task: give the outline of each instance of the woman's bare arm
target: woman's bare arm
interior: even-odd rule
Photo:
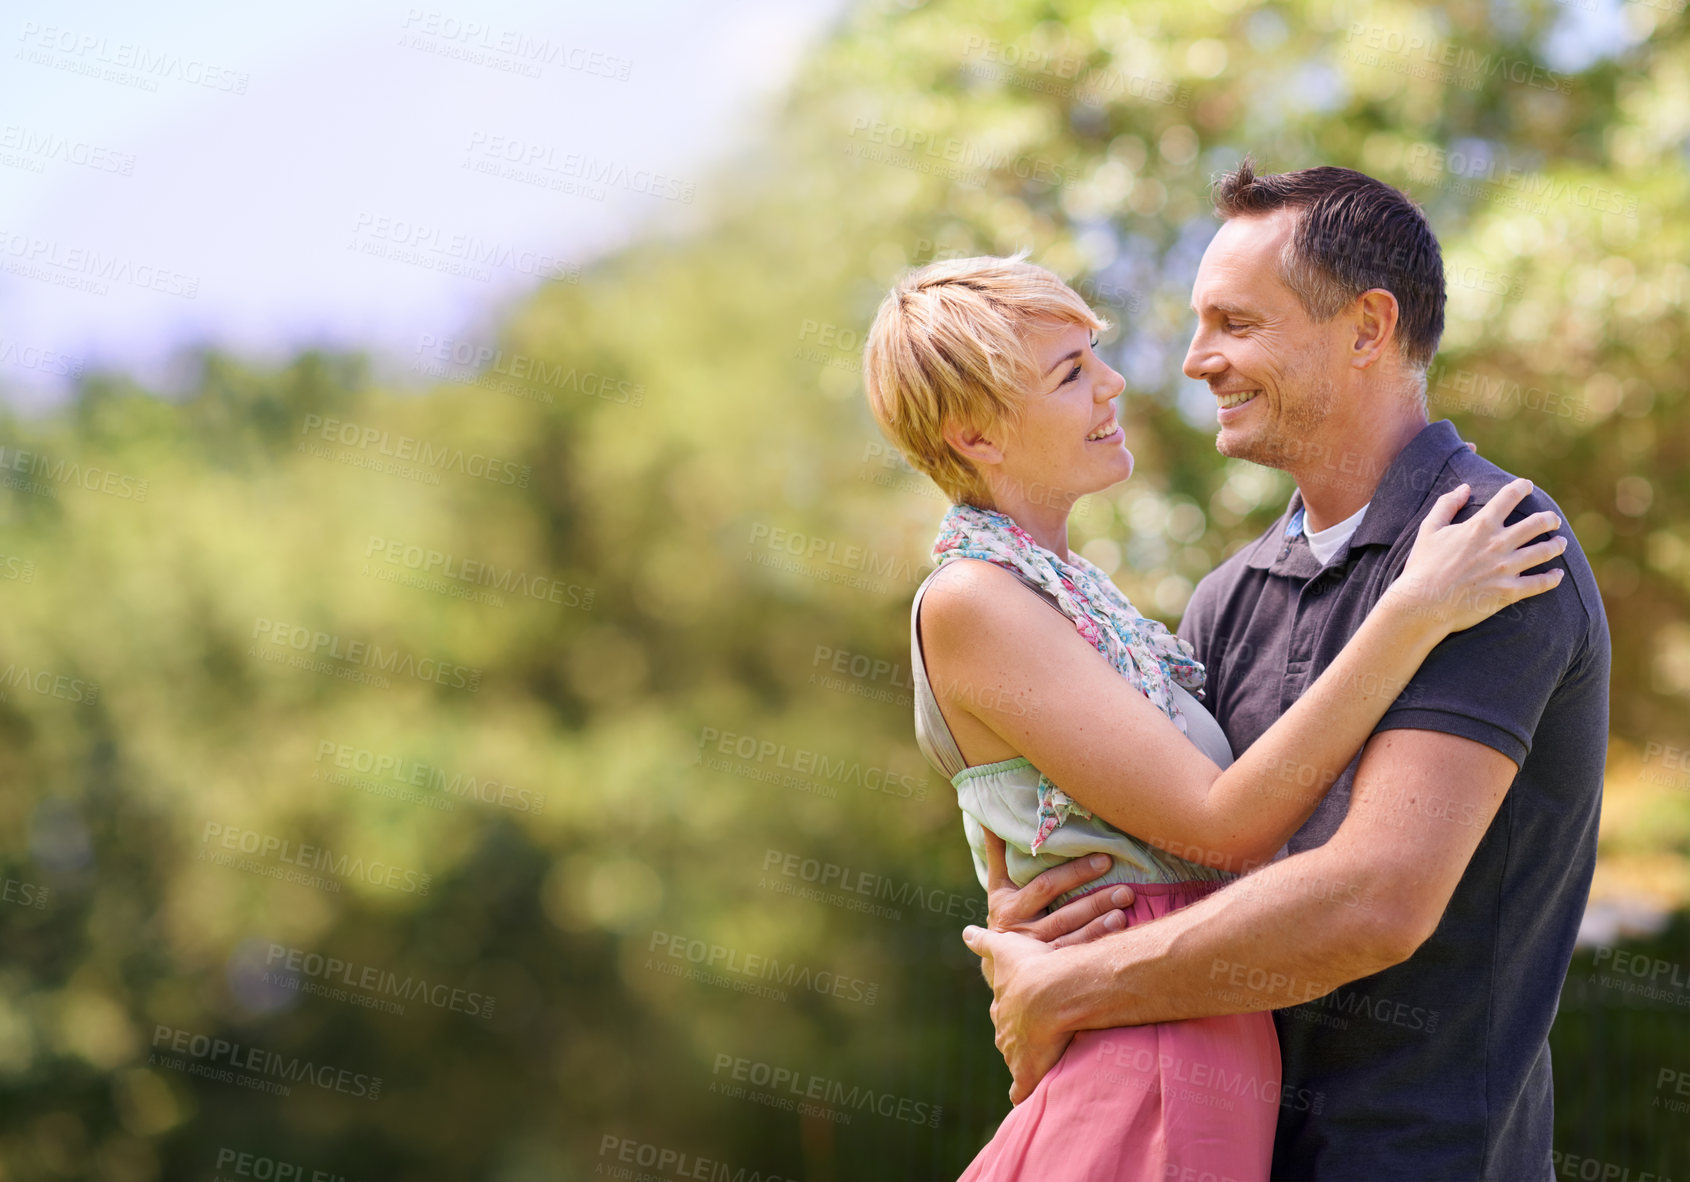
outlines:
[[[1097,816],[1162,848],[1235,871],[1269,858],[1304,821],[1380,720],[1389,705],[1437,642],[1520,599],[1555,586],[1560,573],[1521,576],[1519,572],[1555,557],[1565,541],[1523,544],[1554,526],[1544,513],[1505,528],[1502,522],[1531,486],[1522,480],[1504,490],[1462,526],[1447,525],[1465,496],[1447,493],[1428,516],[1409,567],[1310,689],[1226,771],[1217,767],[1061,618],[1008,571],[989,563],[967,560],[931,583],[921,608],[924,660],[947,691],[940,704],[971,714]]]

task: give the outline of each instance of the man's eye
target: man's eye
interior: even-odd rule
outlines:
[[[1224,324],[1225,331],[1232,332],[1241,331],[1245,326],[1242,322],[1232,321],[1228,320]]]

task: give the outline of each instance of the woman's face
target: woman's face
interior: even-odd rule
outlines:
[[[1032,389],[1024,392],[1021,423],[1003,425],[1001,476],[1009,480],[1009,494],[1020,500],[1068,503],[1079,496],[1107,488],[1130,477],[1134,462],[1116,415],[1116,400],[1126,386],[1122,376],[1096,357],[1092,332],[1083,325],[1040,321],[1026,331],[1039,372]]]

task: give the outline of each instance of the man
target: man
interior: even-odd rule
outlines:
[[[1285,1179],[1546,1179],[1550,1173],[1553,1102],[1548,1037],[1593,873],[1607,735],[1609,642],[1602,602],[1577,540],[1569,540],[1562,583],[1440,643],[1281,857],[1194,905],[1128,932],[1103,891],[1042,918],[1043,904],[1096,872],[1071,862],[1016,890],[993,858],[992,929],[964,932],[994,988],[993,1016],[1020,1102],[1056,1061],[1074,1031],[1274,1008],[1284,1071],[1272,1176]],[[1443,328],[1444,286],[1440,248],[1417,207],[1392,187],[1338,167],[1258,177],[1248,161],[1215,184],[1221,226],[1203,258],[1192,293],[1198,323],[1183,370],[1208,383],[1218,403],[1220,453],[1287,470],[1298,485],[1282,519],[1201,581],[1180,628],[1210,672],[1206,701],[1238,753],[1260,736],[1330,662],[1404,564],[1420,520],[1442,492],[1470,483],[1469,516],[1512,477],[1467,449],[1448,421],[1427,422],[1424,378]],[[1291,767],[1271,790],[1308,791],[1306,769]],[[1535,491],[1508,520],[1555,506]]]

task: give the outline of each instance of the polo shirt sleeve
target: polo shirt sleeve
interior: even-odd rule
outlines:
[[[1447,636],[1431,653],[1374,730],[1419,729],[1458,735],[1493,748],[1521,765],[1530,751],[1532,736],[1553,691],[1586,649],[1591,623],[1563,554],[1546,565],[1566,572],[1557,588],[1510,605],[1470,629]]]

